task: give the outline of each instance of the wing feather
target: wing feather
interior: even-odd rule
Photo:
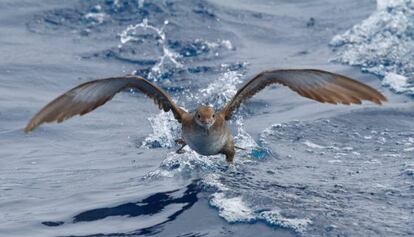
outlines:
[[[56,121],[59,123],[76,115],[83,115],[92,111],[110,100],[119,92],[128,88],[136,88],[154,100],[154,101],[164,112],[172,111],[176,119],[181,122],[183,114],[186,112],[177,106],[165,92],[150,82],[140,77],[132,76],[127,76],[123,77],[119,77],[109,78],[87,82],[72,89],[60,96],[48,104],[35,115],[26,126],[25,132],[30,132],[38,126],[45,122],[52,122]]]
[[[288,87],[300,95],[323,103],[340,104],[361,104],[363,100],[371,101],[377,104],[387,101],[386,97],[376,90],[362,83],[342,75],[320,70],[308,69],[288,69],[286,70],[275,70],[262,72],[244,85],[224,108],[221,112],[224,113],[226,120],[230,119],[232,114],[242,103],[267,86],[271,84],[280,84]]]

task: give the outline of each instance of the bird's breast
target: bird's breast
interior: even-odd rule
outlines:
[[[200,128],[200,129],[192,127],[187,127],[183,126],[183,138],[188,145],[194,150],[198,153],[204,155],[214,155],[219,153],[223,148],[226,144],[227,140],[229,139],[230,133],[227,127],[218,130],[210,129],[210,131]]]

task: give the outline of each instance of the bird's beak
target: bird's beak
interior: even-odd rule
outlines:
[[[210,128],[213,124],[209,122],[203,122],[202,125],[204,128],[208,130],[209,128],[210,130]]]

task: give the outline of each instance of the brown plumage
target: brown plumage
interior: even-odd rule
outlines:
[[[124,77],[116,77],[92,81],[84,83],[70,90],[57,98],[48,104],[34,116],[24,129],[26,133],[31,131],[43,123],[56,121],[59,123],[75,115],[82,115],[87,113],[104,104],[111,99],[115,94],[124,89],[131,88],[139,89],[142,92],[154,100],[155,103],[158,104],[159,108],[166,112],[171,110],[178,121],[181,121],[181,116],[184,111],[173,102],[168,94],[150,82],[140,77],[132,76],[126,76]]]
[[[364,84],[344,76],[325,71],[312,69],[288,69],[286,70],[281,70],[265,71],[259,74],[247,83],[241,88],[223,110],[227,120],[231,118],[232,112],[239,107],[242,102],[248,99],[268,85],[273,84],[280,84],[288,87],[300,95],[323,103],[340,104],[361,104],[361,100],[369,100],[379,105],[387,100],[380,92]]]
[[[29,132],[45,122],[61,122],[75,115],[83,115],[106,103],[117,93],[128,88],[136,88],[154,100],[163,111],[172,111],[174,116],[182,125],[182,133],[183,139],[178,140],[182,145],[179,151],[187,144],[194,150],[203,155],[225,154],[227,162],[233,162],[235,152],[233,139],[226,121],[230,119],[235,110],[245,101],[270,84],[280,84],[288,87],[300,95],[323,103],[340,104],[361,104],[362,100],[369,100],[379,105],[387,100],[380,92],[362,83],[344,76],[320,70],[308,69],[291,69],[287,70],[280,70],[264,71],[245,84],[222,110],[215,112],[213,108],[208,106],[200,106],[191,114],[178,107],[164,91],[143,78],[134,76],[116,77],[92,81],[80,85],[70,90],[49,103],[34,116],[25,128],[25,132]]]

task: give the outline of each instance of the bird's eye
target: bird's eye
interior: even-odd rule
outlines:
[[[199,113],[197,116],[200,120],[201,117]]]
[[[215,118],[215,114],[213,114],[212,117]]]

